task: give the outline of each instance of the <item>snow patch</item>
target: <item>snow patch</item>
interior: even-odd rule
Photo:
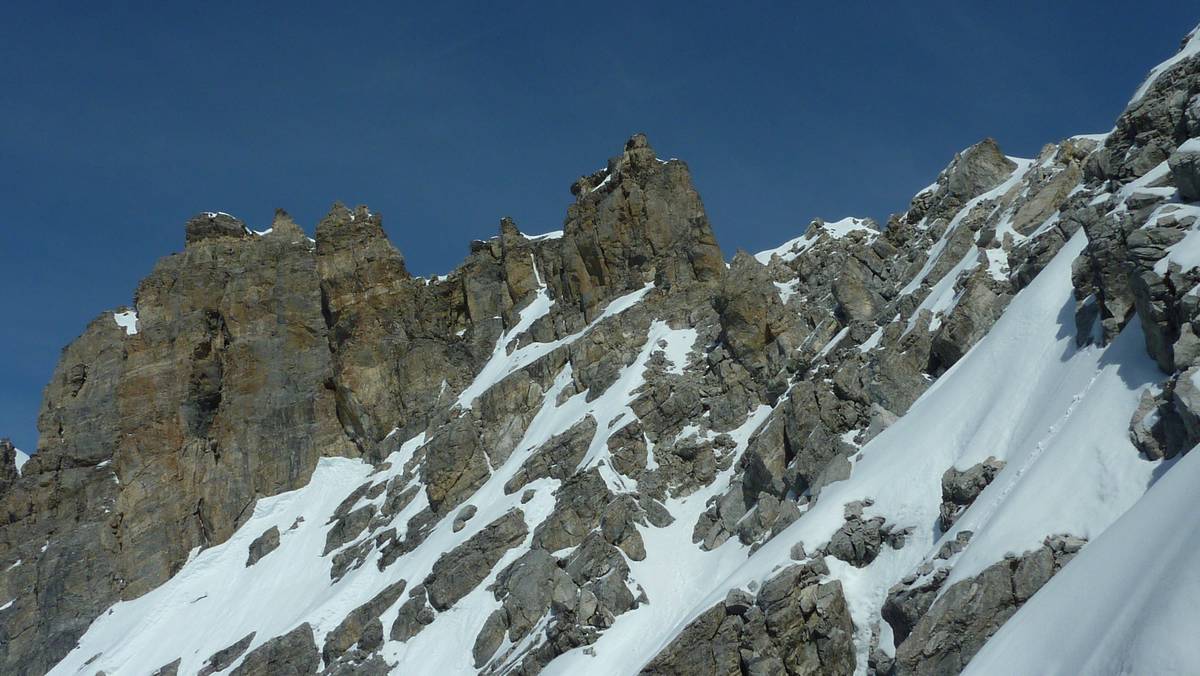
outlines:
[[[1168,273],[1170,264],[1178,265],[1184,272],[1200,265],[1200,218],[1200,206],[1184,205],[1165,205],[1157,210],[1147,221],[1148,226],[1152,226],[1161,215],[1170,214],[1177,218],[1192,216],[1197,218],[1182,240],[1167,248],[1167,255],[1155,263],[1154,269],[1157,274],[1164,275]],[[1171,211],[1163,211],[1169,206]]]
[[[124,329],[127,335],[134,335],[138,333],[138,316],[135,310],[126,310],[113,313],[113,319],[118,326]]]
[[[784,283],[777,282],[773,282],[774,286],[776,287],[782,302],[786,304],[791,297],[795,295],[801,282],[798,278]]]
[[[590,332],[597,324],[636,305],[654,287],[652,282],[642,288],[613,300],[597,318],[581,331],[561,339],[545,343],[535,342],[508,351],[509,344],[529,329],[536,320],[549,313],[554,303],[545,287],[541,288],[533,300],[521,311],[519,320],[513,328],[503,334],[494,348],[492,356],[474,380],[458,397],[458,405],[463,408],[470,408],[477,397],[509,375],[527,366],[558,348],[571,343]]]
[[[765,265],[769,263],[773,256],[777,255],[785,262],[790,262],[817,243],[823,234],[834,239],[841,239],[855,232],[866,232],[870,238],[878,235],[879,231],[871,226],[868,219],[848,217],[836,221],[819,224],[815,223],[807,229],[803,235],[788,241],[778,247],[755,254],[754,258],[759,262]]]
[[[19,475],[22,474],[22,468],[27,463],[30,458],[30,455],[25,453],[19,449],[15,449],[15,466]]]

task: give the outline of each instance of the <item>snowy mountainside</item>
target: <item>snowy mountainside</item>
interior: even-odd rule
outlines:
[[[726,674],[1172,673],[1196,662],[1186,631],[1200,589],[1184,571],[1194,557],[1186,535],[1200,422],[1200,138],[1200,32],[1192,31],[1178,54],[1154,69],[1109,134],[1070,137],[1029,158],[1007,157],[990,138],[963,151],[885,227],[863,218],[812,222],[799,237],[756,255],[721,256],[684,162],[660,159],[640,134],[601,170],[577,180],[562,232],[527,237],[508,219],[449,276],[413,278],[372,211],[336,205],[310,238],[283,212],[261,232],[217,211],[187,222],[184,253],[164,259],[139,287],[133,306],[102,314],[65,352],[42,403],[39,448],[20,471],[12,444],[0,446],[0,672],[24,674],[531,674],[535,673]]]

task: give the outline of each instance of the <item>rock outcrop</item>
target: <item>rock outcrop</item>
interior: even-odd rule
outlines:
[[[911,587],[894,589],[889,594],[889,605],[896,608],[908,608],[893,615],[910,617],[918,613],[920,618],[909,630],[906,621],[899,625],[897,637],[906,636],[896,649],[895,672],[899,676],[913,674],[950,675],[959,673],[982,646],[1018,609],[1081,549],[1084,541],[1070,536],[1048,538],[1042,547],[994,564],[972,578],[959,581],[942,591],[940,596],[926,584],[914,595]]]
[[[673,642],[661,651],[640,673],[646,675],[708,675],[773,673],[790,675],[853,674],[855,669],[855,650],[851,638],[853,627],[839,582],[821,583],[819,577],[829,571],[819,558],[805,564],[794,564],[764,583],[756,596],[733,590],[724,603],[714,606],[687,625]]]

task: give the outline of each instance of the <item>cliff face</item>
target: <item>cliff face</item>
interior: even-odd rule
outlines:
[[[445,409],[478,368],[505,327],[515,323],[515,307],[545,280],[568,310],[543,335],[581,326],[600,303],[655,279],[688,281],[719,276],[724,264],[683,163],[657,161],[643,137],[635,137],[603,173],[607,184],[580,197],[561,238],[530,242],[506,219],[499,238],[473,244],[470,258],[450,276],[430,281],[411,277],[374,213],[337,205],[317,227],[314,242],[281,211],[269,230],[256,233],[227,213],[203,213],[186,224],[185,251],[162,260],[139,286],[132,311],[101,315],[64,353],[43,400],[37,458],[4,494],[3,557],[8,565],[21,561],[3,580],[14,602],[3,620],[5,668],[41,673],[61,657],[99,612],[118,599],[138,597],[173,576],[193,550],[222,543],[249,517],[256,499],[304,486],[321,456],[380,458],[379,443],[390,433],[400,442],[426,429],[437,409]]]
[[[1200,194],[1200,39],[1192,34],[1179,55],[1156,70],[1108,135],[1066,138],[1032,159],[1008,158],[990,138],[965,150],[884,229],[868,219],[819,220],[777,249],[724,261],[683,161],[661,160],[640,134],[601,170],[577,180],[562,232],[528,237],[508,218],[446,277],[414,278],[370,210],[335,205],[310,238],[282,211],[262,233],[221,212],[201,214],[186,224],[184,252],[164,258],[138,287],[133,308],[102,314],[66,350],[44,394],[38,451],[18,473],[7,451],[0,455],[0,670],[6,673],[420,673],[519,673],[579,669],[629,673],[957,673],[1038,590],[1137,500],[1176,457],[1200,441],[1200,396],[1196,396],[1198,257],[1191,252]]]

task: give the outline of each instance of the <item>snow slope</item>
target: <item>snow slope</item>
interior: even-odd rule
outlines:
[[[1200,507],[1200,454],[1193,452],[1181,458],[1141,500],[1044,586],[992,639],[969,665],[966,674],[1038,673],[1043,674],[1195,674],[1200,661],[1200,643],[1194,639],[1200,601],[1200,522],[1194,517]]]

